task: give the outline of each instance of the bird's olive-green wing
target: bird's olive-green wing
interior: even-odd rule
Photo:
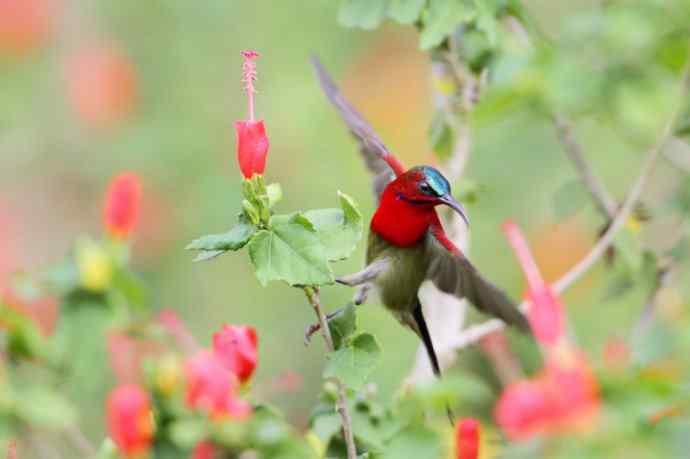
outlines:
[[[378,201],[386,185],[395,178],[395,173],[382,157],[391,154],[381,139],[368,122],[363,117],[343,96],[332,78],[317,58],[312,56],[312,62],[322,89],[329,100],[333,104],[353,135],[358,141],[360,145],[360,151],[367,167],[373,176],[373,191]]]
[[[466,257],[450,252],[440,244],[433,235],[429,235],[428,249],[430,253],[430,263],[427,276],[440,290],[446,293],[455,295],[459,298],[465,298],[481,311],[498,318],[524,331],[529,331],[529,325],[525,317],[518,309],[516,304],[508,297],[506,293],[486,279],[472,264]]]

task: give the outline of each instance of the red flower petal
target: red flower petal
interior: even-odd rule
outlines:
[[[191,459],[214,459],[215,455],[215,446],[209,441],[202,441],[197,444],[192,453]]]
[[[187,379],[187,388],[186,401],[189,406],[200,410],[214,417],[229,417],[243,419],[251,413],[251,406],[235,398],[238,386],[238,379],[222,363],[215,353],[205,350],[198,353],[187,362],[185,368]]]
[[[130,173],[124,173],[115,177],[111,182],[106,194],[105,203],[103,211],[103,217],[105,228],[111,236],[119,238],[128,238],[131,234],[139,219],[142,189],[140,179],[136,174]]]
[[[477,459],[479,455],[479,430],[480,424],[476,419],[470,418],[465,418],[459,420],[456,426],[456,445],[457,459]]]
[[[235,125],[237,133],[237,159],[242,173],[245,178],[249,179],[255,174],[262,175],[264,171],[269,147],[269,142],[265,132],[264,121],[237,121]]]
[[[257,337],[255,329],[249,326],[233,326],[225,324],[220,331],[213,335],[213,347],[214,351],[226,368],[236,375],[239,380],[244,383],[251,377],[257,365]]]
[[[113,440],[123,455],[127,457],[146,454],[150,447],[154,429],[149,399],[148,395],[140,386],[132,384],[118,387],[111,392],[107,400],[107,421],[110,434]]]

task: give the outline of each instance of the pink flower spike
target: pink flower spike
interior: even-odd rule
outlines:
[[[248,98],[249,121],[254,121],[254,94],[256,91],[254,87],[254,83],[257,77],[256,65],[254,61],[259,55],[256,51],[250,50],[240,52],[244,59],[242,70],[243,70],[243,76],[242,80],[245,86]]]
[[[519,228],[512,220],[508,220],[503,223],[502,228],[519,261],[531,289],[536,290],[545,284],[532,255],[526,241]]]
[[[565,328],[564,308],[558,297],[549,284],[545,283],[534,260],[524,237],[516,224],[508,219],[503,225],[503,230],[519,261],[527,279],[528,285],[527,295],[530,305],[528,312],[528,319],[536,340],[545,345],[553,346],[564,336]]]

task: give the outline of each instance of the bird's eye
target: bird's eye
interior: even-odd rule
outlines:
[[[430,185],[426,182],[421,182],[419,187],[422,192],[426,194],[432,194],[432,189]]]

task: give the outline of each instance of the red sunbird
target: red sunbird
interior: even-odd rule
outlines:
[[[373,129],[354,108],[345,100],[332,79],[315,57],[313,63],[323,91],[360,144],[360,151],[369,170],[373,175],[373,189],[379,204],[371,220],[366,255],[366,266],[362,271],[336,279],[341,284],[360,287],[354,303],[362,304],[371,285],[376,287],[384,305],[399,321],[417,334],[426,348],[434,373],[440,377],[440,368],[418,295],[421,284],[428,279],[441,291],[466,299],[481,311],[494,316],[526,332],[530,330],[526,318],[504,292],[486,279],[446,235],[435,209],[439,204],[449,206],[469,225],[467,214],[462,205],[453,198],[448,180],[435,168],[430,166],[417,166],[406,170],[387,148]]]

